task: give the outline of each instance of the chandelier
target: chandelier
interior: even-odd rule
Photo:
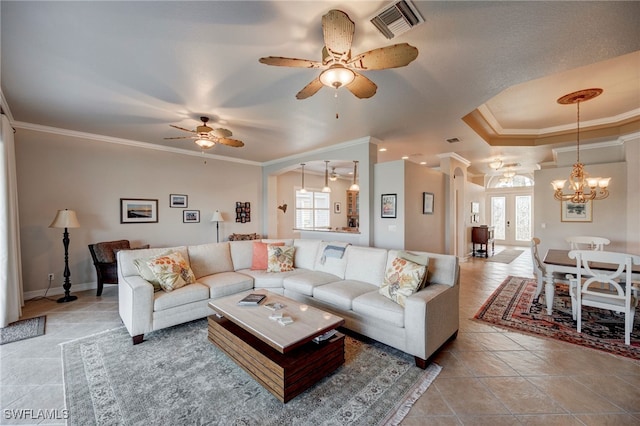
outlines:
[[[569,193],[564,193],[564,187],[567,180],[555,180],[551,182],[555,192],[553,197],[560,201],[569,201],[573,203],[585,203],[590,200],[600,200],[608,197],[609,193],[608,189],[608,185],[611,178],[591,178],[584,169],[584,165],[580,161],[580,103],[594,98],[600,95],[604,91],[599,88],[591,88],[582,90],[565,95],[559,98],[557,102],[562,105],[573,104],[577,104],[577,160],[569,177]]]

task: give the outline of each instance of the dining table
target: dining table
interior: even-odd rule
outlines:
[[[549,249],[546,254],[543,261],[545,268],[545,298],[547,314],[551,315],[553,311],[553,303],[555,291],[554,277],[554,273],[570,274],[577,276],[578,272],[577,261],[569,257],[570,250],[556,249]],[[618,266],[608,263],[592,262],[588,265],[592,270],[611,271],[615,271]],[[640,265],[632,265],[632,280],[640,280]],[[582,277],[587,275],[586,270],[582,267]]]

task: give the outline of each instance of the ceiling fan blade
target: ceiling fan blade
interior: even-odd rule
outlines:
[[[317,78],[312,81],[300,91],[296,94],[296,98],[300,100],[308,98],[316,93],[324,86],[320,80]]]
[[[196,131],[188,129],[174,125],[170,124],[170,128],[171,127],[184,131],[192,133],[196,133]]]
[[[339,10],[330,10],[330,11],[322,17],[322,23],[325,46],[335,59],[339,59],[348,60],[355,30],[355,23],[349,18],[347,14]]]
[[[346,86],[345,87],[354,95],[359,98],[369,98],[373,96],[377,91],[377,87],[375,83],[374,83],[366,77],[356,72],[355,74],[356,76],[353,82]]]
[[[406,43],[403,43],[376,49],[360,54],[347,63],[357,69],[364,70],[380,70],[384,69],[402,67],[407,65],[417,58],[418,54],[418,49]]]
[[[218,138],[228,138],[228,137],[232,136],[232,132],[230,130],[222,128],[216,128],[218,129],[213,129],[208,133],[211,135]]]
[[[225,138],[219,138],[216,143],[220,143],[228,146],[235,147],[243,147],[244,143],[241,141],[235,139]]]
[[[259,62],[267,65],[278,66],[292,67],[311,68],[318,68],[323,67],[321,63],[317,61],[308,60],[304,59],[290,58],[270,56],[268,57],[259,58]]]
[[[185,136],[183,137],[172,137],[164,138],[165,140],[169,140],[186,139],[194,139],[194,137],[190,136]]]

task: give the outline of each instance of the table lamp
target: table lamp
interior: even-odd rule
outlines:
[[[213,214],[213,216],[211,220],[211,222],[216,222],[216,228],[217,242],[219,242],[219,224],[220,222],[224,222],[224,219],[218,209]]]
[[[63,287],[65,291],[65,296],[57,300],[58,303],[70,302],[77,299],[77,296],[70,295],[70,289],[71,285],[70,280],[70,272],[68,264],[68,257],[69,237],[68,228],[76,228],[80,227],[75,211],[66,209],[64,210],[58,210],[58,211],[53,221],[49,226],[51,228],[64,228],[63,238],[65,267],[64,268],[64,278],[65,278]]]

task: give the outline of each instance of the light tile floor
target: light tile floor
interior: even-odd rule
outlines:
[[[510,264],[493,263],[474,258],[461,264],[460,331],[457,339],[446,346],[434,359],[444,368],[434,383],[412,408],[402,425],[493,425],[640,425],[640,362],[578,347],[574,345],[507,331],[472,320],[475,313],[494,290],[508,275],[532,277],[530,253],[526,251]],[[121,326],[117,308],[117,286],[106,286],[102,296],[97,298],[94,291],[79,292],[77,301],[61,305],[46,299],[28,301],[23,310],[23,319],[47,314],[46,332],[44,336],[0,346],[0,424],[64,424],[64,420],[20,421],[10,418],[13,409],[34,410],[45,409],[62,417],[64,405],[60,343]]]

